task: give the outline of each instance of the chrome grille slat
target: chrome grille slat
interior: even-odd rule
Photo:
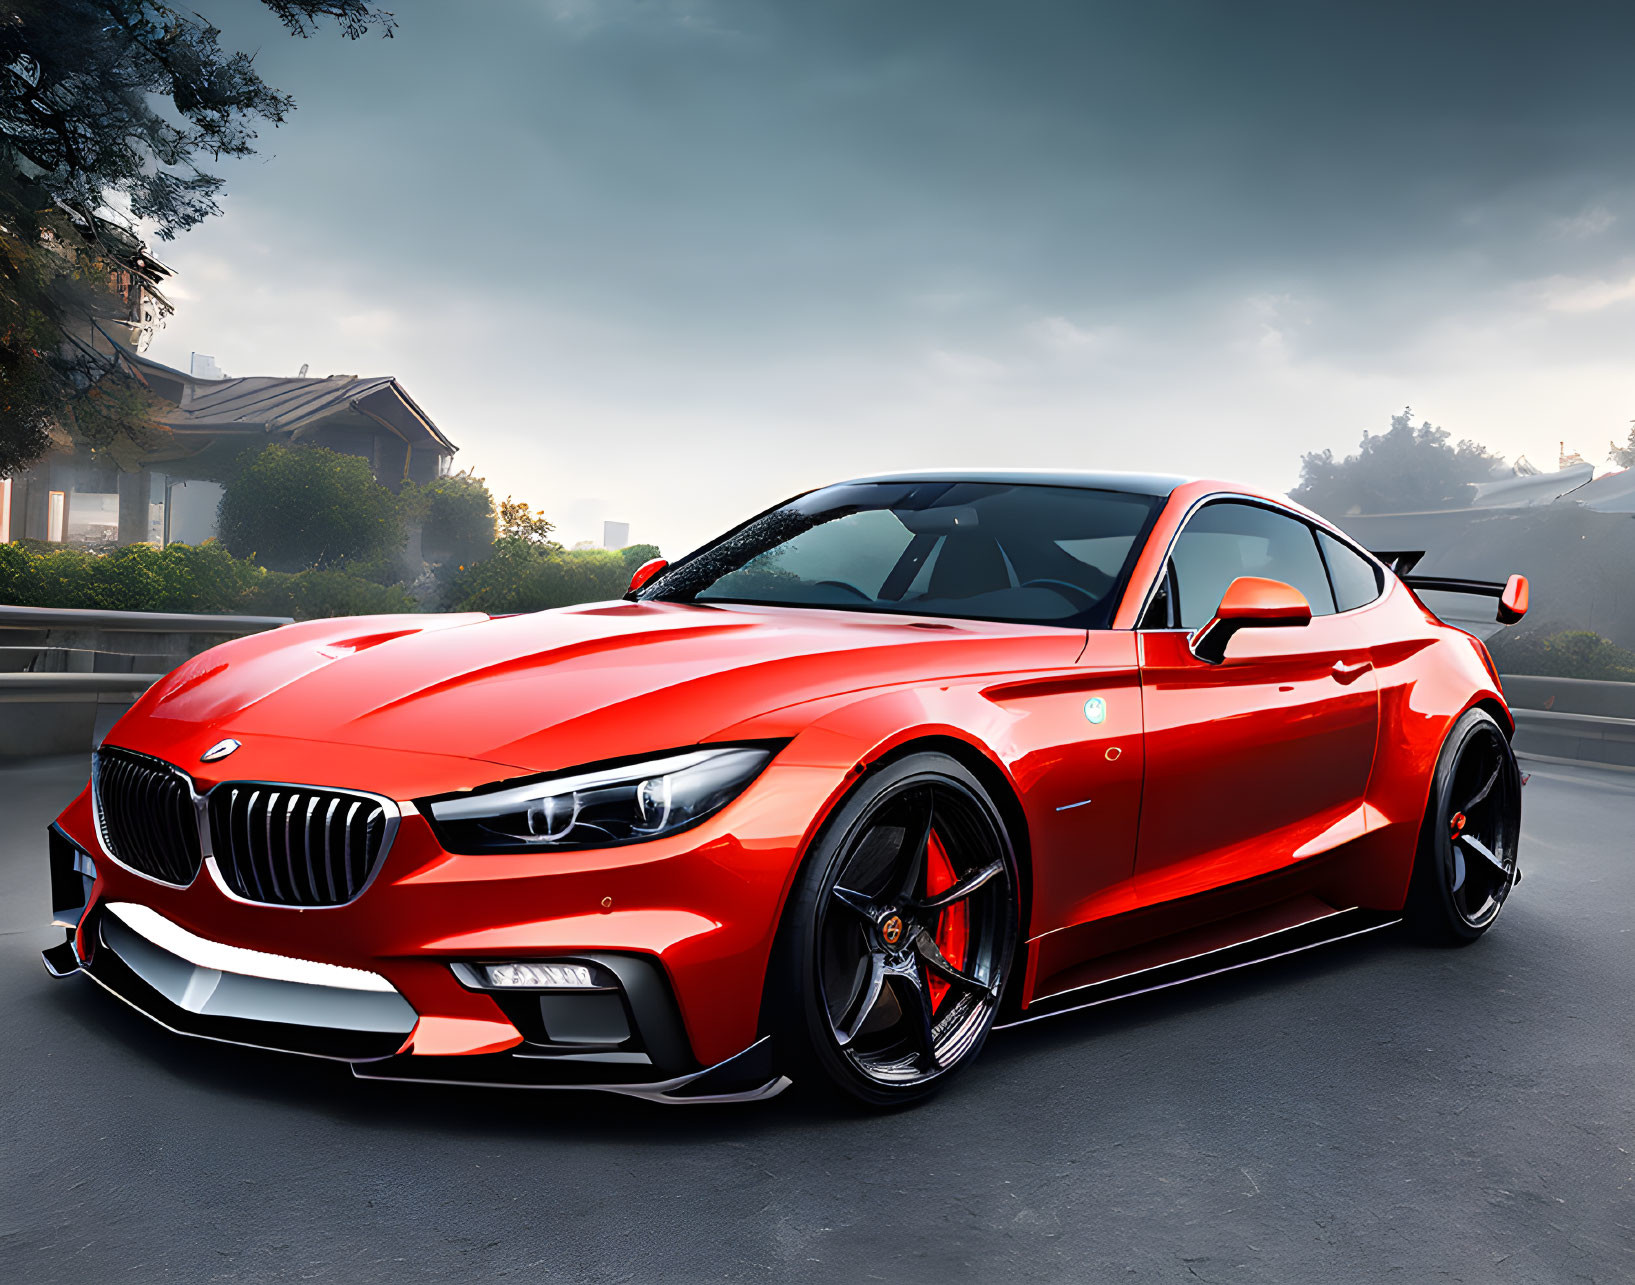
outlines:
[[[328,896],[331,901],[337,900],[336,888],[332,855],[333,847],[332,839],[334,815],[342,800],[337,797],[332,799],[326,813],[323,830],[323,867]]]
[[[317,875],[313,862],[312,820],[321,800],[319,796],[313,795],[307,804],[301,830],[301,837],[306,879],[311,895],[311,904],[321,904]]]
[[[272,791],[264,796],[259,792],[252,798],[261,802],[262,818],[256,828],[262,845],[258,855],[273,890],[274,898],[278,903],[289,904],[291,898],[282,890],[273,850],[273,822],[277,804],[280,795],[278,791]]]

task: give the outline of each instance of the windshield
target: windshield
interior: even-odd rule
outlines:
[[[1160,503],[1157,498],[1120,492],[1044,485],[939,481],[842,484],[813,492],[767,512],[668,569],[639,595],[642,599],[802,606],[1097,628],[1106,626],[1121,586]]]

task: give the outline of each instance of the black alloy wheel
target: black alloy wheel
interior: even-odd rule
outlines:
[[[1423,938],[1445,944],[1468,944],[1481,936],[1496,918],[1520,876],[1518,864],[1521,780],[1510,742],[1493,716],[1482,710],[1470,710],[1454,726],[1439,757],[1407,908],[1410,921]]]
[[[1014,951],[1019,919],[1017,862],[1002,820],[984,788],[959,762],[941,754],[921,753],[896,761],[866,778],[841,807],[804,866],[782,933],[783,1035],[796,1083],[817,1078],[870,1104],[885,1105],[918,1099],[976,1056],[993,1025]]]

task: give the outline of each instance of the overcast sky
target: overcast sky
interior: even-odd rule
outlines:
[[[1306,449],[1348,450],[1406,403],[1454,433],[1553,468],[1559,438],[1599,464],[1635,414],[1635,12],[1629,4],[1242,3],[818,0],[386,0],[401,22],[395,40],[290,39],[254,0],[193,0],[300,107],[253,160],[227,166],[226,215],[156,249],[177,271],[174,316],[150,352],[185,369],[191,350],[212,354],[228,374],[395,373],[493,489],[543,506],[568,541],[596,537],[608,517],[674,556],[750,512],[813,484],[885,469],[971,464],[1180,470],[1287,489]]]

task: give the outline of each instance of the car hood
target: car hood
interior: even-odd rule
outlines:
[[[227,643],[195,658],[150,689],[120,724],[118,742],[140,749],[144,739],[271,736],[486,760],[530,772],[692,744],[767,711],[851,691],[938,678],[1072,665],[1086,639],[1078,630],[806,609],[610,603],[498,618],[475,615],[369,617],[306,622]]]

